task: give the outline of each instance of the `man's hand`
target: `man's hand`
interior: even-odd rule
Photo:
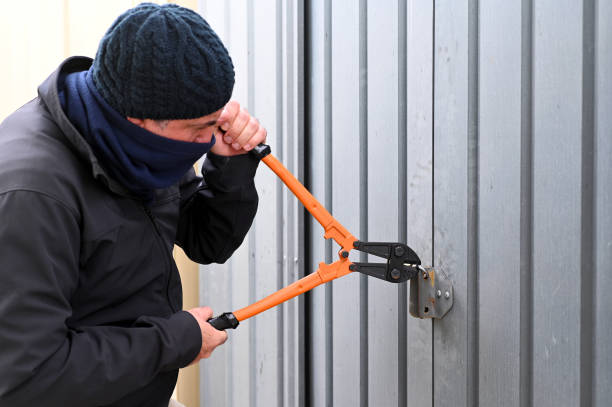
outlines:
[[[211,151],[216,154],[226,156],[238,155],[246,153],[259,144],[265,142],[267,134],[266,129],[262,127],[258,120],[253,117],[235,101],[230,101],[224,108],[217,121],[221,134],[216,134],[216,142]]]
[[[197,307],[199,308],[194,308],[187,311],[194,316],[200,327],[202,338],[202,344],[201,349],[197,357],[189,365],[199,362],[203,358],[208,358],[216,347],[224,343],[227,338],[227,333],[224,331],[219,331],[207,322],[213,315],[212,309],[208,307]]]

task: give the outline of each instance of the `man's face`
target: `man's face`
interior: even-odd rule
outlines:
[[[223,108],[213,113],[196,119],[176,120],[159,121],[148,119],[138,119],[127,117],[129,121],[149,131],[160,136],[179,141],[199,143],[207,143],[211,141],[214,133],[219,133],[217,121],[222,113]]]

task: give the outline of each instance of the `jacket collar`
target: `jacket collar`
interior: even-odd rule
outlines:
[[[38,94],[46,106],[54,120],[67,140],[73,147],[79,155],[91,165],[93,177],[99,180],[113,192],[123,196],[137,199],[137,197],[109,175],[100,164],[86,140],[69,120],[62,109],[58,94],[58,84],[61,78],[70,73],[88,70],[93,61],[92,58],[76,56],[67,59],[61,63],[57,70],[52,73],[38,88]]]

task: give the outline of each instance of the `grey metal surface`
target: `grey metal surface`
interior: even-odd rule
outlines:
[[[612,295],[612,91],[612,3],[603,0],[315,1],[208,1],[202,2],[202,12],[222,31],[238,69],[235,95],[267,125],[276,155],[307,182],[308,189],[358,238],[371,241],[404,241],[419,254],[425,265],[443,269],[453,283],[454,308],[440,321],[418,320],[407,315],[407,288],[352,274],[240,326],[227,345],[202,364],[202,406],[521,406],[607,406],[612,398]],[[202,267],[202,303],[208,300],[219,312],[240,307],[336,258],[338,246],[322,241],[322,227],[311,218],[265,167],[260,169],[257,181],[261,196],[260,211],[249,239],[227,265]],[[367,261],[355,252],[350,259]]]
[[[398,52],[397,35],[397,2],[389,2],[383,8],[377,2],[369,1],[368,6],[368,160],[367,166],[368,200],[368,241],[396,241],[398,237],[398,212],[399,208],[397,175],[398,169],[398,59],[390,57]],[[369,338],[368,359],[368,385],[369,405],[397,405],[399,388],[397,379],[399,363],[398,356],[398,286],[378,279],[368,279],[368,331],[360,334],[367,334]],[[368,261],[377,261],[376,257],[370,257]]]
[[[345,103],[335,103],[331,106],[333,111],[332,130],[332,149],[334,153],[332,161],[333,187],[333,207],[342,209],[334,210],[334,214],[341,223],[356,235],[361,229],[359,190],[360,182],[359,176],[351,176],[359,173],[359,148],[358,136],[360,131],[359,110],[360,95],[359,82],[359,60],[360,54],[359,43],[361,28],[359,24],[359,2],[333,2],[331,10],[333,20],[331,39],[333,62],[331,67],[332,81],[332,100],[344,99]],[[355,274],[333,282],[333,370],[333,395],[332,400],[334,405],[346,404],[356,406],[361,404],[361,395],[359,391],[361,376],[367,373],[361,371],[361,360],[359,356],[365,350],[360,347],[360,320],[362,303],[360,301],[360,277]],[[322,238],[318,230],[313,230],[315,237]],[[334,255],[340,248],[335,246]]]
[[[580,284],[581,280],[581,161],[582,139],[581,135],[582,33],[582,3],[574,1],[536,1],[534,5],[534,36],[533,84],[533,126],[534,130],[533,157],[533,299],[534,330],[533,335],[533,403],[539,406],[580,405],[580,333],[583,328],[580,320],[581,298]]]
[[[407,205],[405,210],[407,214],[407,242],[419,255],[424,265],[433,265],[433,129],[433,57],[434,47],[433,40],[434,6],[432,1],[410,0],[407,5],[407,78],[406,82],[407,90],[407,153]],[[406,381],[399,386],[405,386],[409,407],[426,407],[432,405],[433,379],[433,355],[432,348],[433,322],[429,320],[419,320],[408,316],[407,325],[407,373]]]
[[[612,2],[598,1],[597,5],[595,25],[596,29],[595,40],[596,60],[595,73],[595,98],[596,102],[595,111],[595,210],[595,268],[596,272],[594,293],[595,301],[595,310],[594,314],[595,330],[593,374],[594,406],[599,407],[607,406],[612,398],[612,364],[612,319],[608,313],[612,308],[612,240],[612,167],[611,161],[612,153],[612,119],[609,114],[612,110],[612,48],[609,43],[612,36]]]
[[[305,136],[307,140],[309,161],[306,163],[311,180],[309,187],[312,194],[323,204],[326,200],[326,182],[330,182],[331,174],[326,174],[325,167],[326,150],[328,146],[325,135],[325,110],[330,102],[325,99],[325,88],[326,76],[324,63],[325,55],[325,19],[326,5],[323,1],[310,4],[306,11],[308,23],[306,45],[309,55],[305,79],[307,83],[306,93],[308,100],[317,102],[306,106],[308,112],[306,119],[308,123]],[[308,340],[307,344],[309,348],[307,364],[309,368],[309,385],[307,391],[308,404],[314,406],[325,406],[331,392],[331,384],[327,382],[326,377],[332,370],[332,361],[325,356],[331,351],[327,347],[326,310],[333,305],[327,301],[325,286],[315,288],[308,296],[310,309],[308,313],[309,321]],[[314,218],[307,217],[310,229],[308,238],[310,250],[307,273],[313,272],[320,262],[326,261],[326,248],[321,236],[322,228]]]
[[[480,238],[479,275],[479,320],[480,328],[478,334],[479,350],[478,363],[479,403],[484,406],[497,404],[503,399],[505,405],[519,406],[521,286],[520,262],[521,224],[521,45],[521,2],[493,1],[481,1],[480,6],[479,59],[479,170],[480,211],[479,234]]]
[[[434,191],[433,216],[434,234],[433,239],[434,267],[444,268],[454,285],[455,297],[453,308],[443,320],[434,321],[433,405],[438,406],[460,407],[474,404],[468,404],[468,392],[474,389],[474,372],[467,367],[474,365],[470,360],[475,339],[468,322],[469,305],[473,303],[473,293],[468,293],[468,286],[475,276],[474,270],[468,267],[468,241],[475,235],[468,225],[468,208],[474,202],[468,193],[468,160],[474,160],[474,152],[468,153],[468,55],[468,5],[467,1],[455,2],[435,1],[434,54],[434,150],[433,159]]]

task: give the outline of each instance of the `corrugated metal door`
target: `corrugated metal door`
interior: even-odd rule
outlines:
[[[445,271],[454,283],[454,309],[441,321],[420,321],[407,315],[408,288],[357,275],[346,276],[278,309],[256,317],[231,334],[231,343],[203,365],[203,406],[303,405],[308,406],[607,406],[612,398],[612,300],[612,193],[612,3],[603,0],[319,1],[243,1],[203,2],[201,12],[226,37],[239,72],[236,96],[267,124],[275,152],[339,221],[362,240],[407,242],[427,264]],[[262,167],[258,174],[261,208],[248,241],[229,265],[202,268],[202,301],[221,311],[241,307],[314,270],[320,261],[333,262],[338,247],[322,240],[322,228],[302,210],[268,170]]]

